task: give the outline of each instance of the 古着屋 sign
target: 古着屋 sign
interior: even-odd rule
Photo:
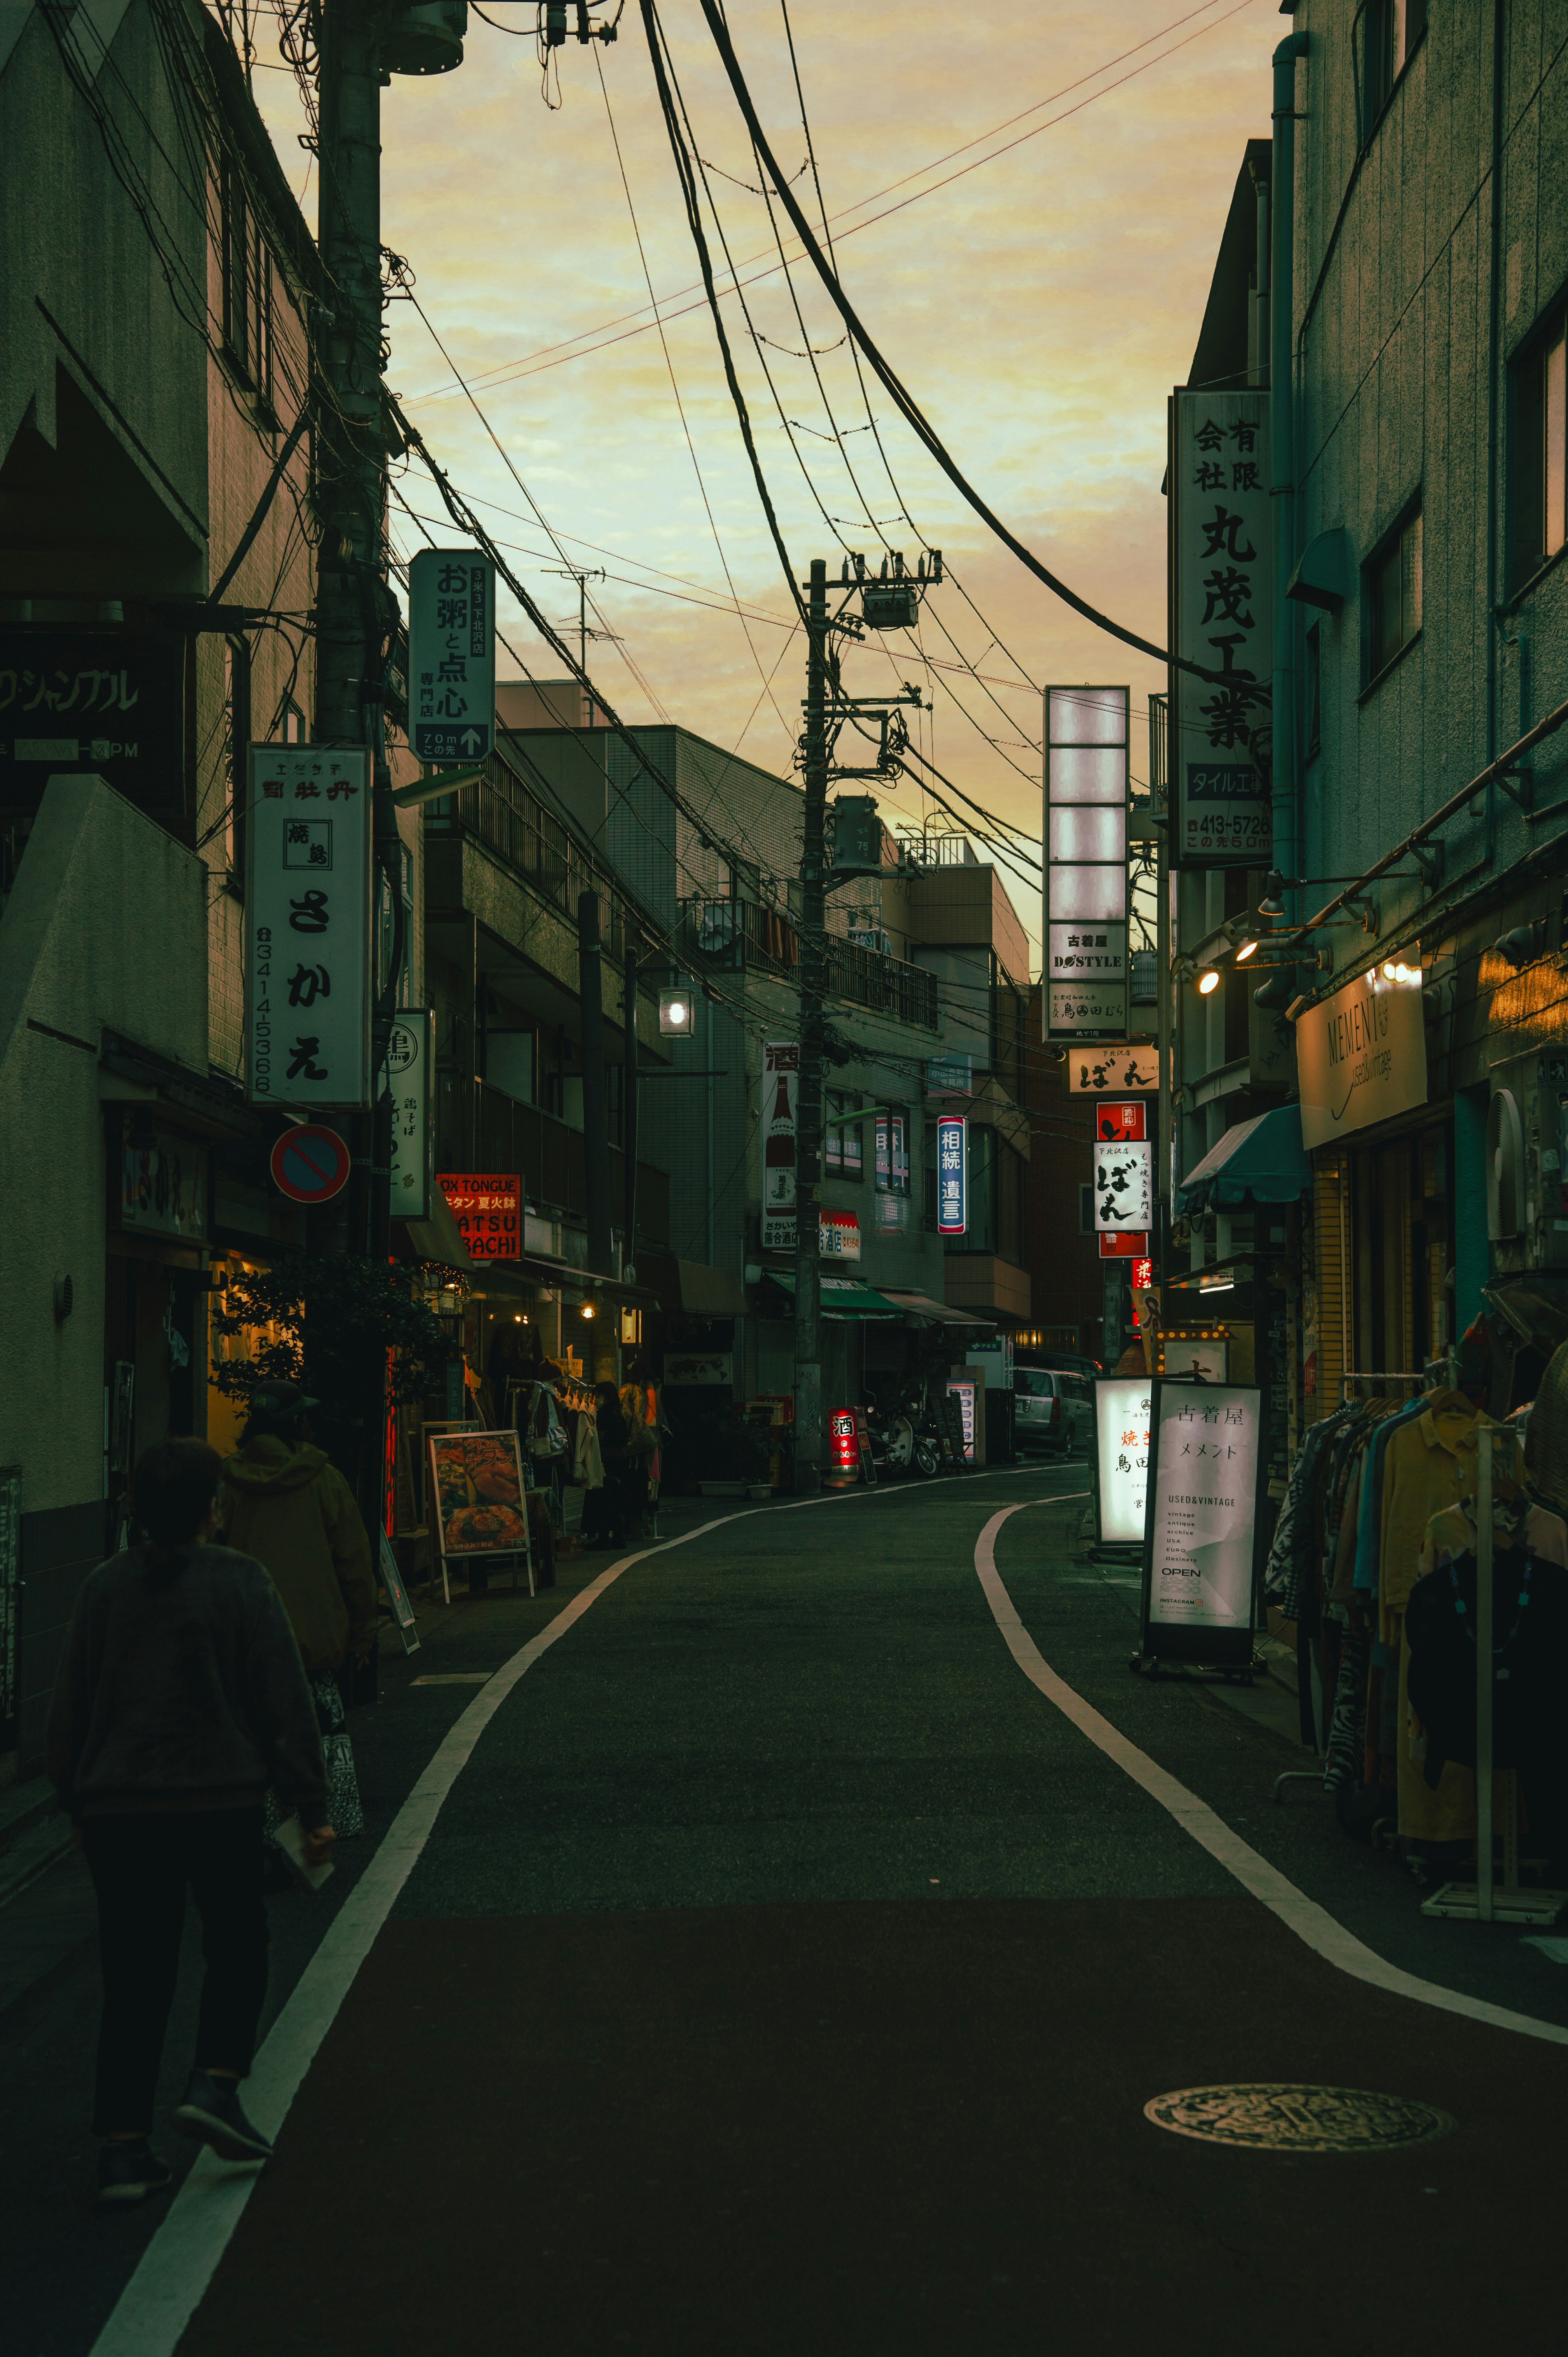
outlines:
[[[1375,971],[1360,976],[1326,1000],[1304,1011],[1294,1028],[1303,1142],[1308,1150],[1424,1104],[1428,1092],[1423,995],[1419,984],[1391,981]]]

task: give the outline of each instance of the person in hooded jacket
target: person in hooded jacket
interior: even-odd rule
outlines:
[[[369,1537],[349,1486],[327,1456],[306,1437],[306,1411],[315,1405],[292,1383],[268,1382],[255,1387],[239,1449],[225,1460],[218,1512],[222,1542],[261,1561],[274,1581],[295,1637],[315,1702],[332,1785],[332,1822],[339,1837],[360,1832],[364,1824],[338,1677],[348,1660],[367,1655],[377,1625],[378,1599]],[[275,1796],[268,1793],[267,1833],[271,1839],[283,1814]]]

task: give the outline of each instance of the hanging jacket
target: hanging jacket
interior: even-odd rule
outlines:
[[[596,1418],[591,1413],[584,1412],[578,1417],[573,1460],[573,1484],[589,1491],[603,1489],[605,1482],[605,1469],[597,1434]]]
[[[361,1650],[375,1625],[378,1599],[368,1534],[349,1486],[322,1450],[307,1444],[295,1448],[275,1437],[256,1437],[226,1460],[219,1500],[220,1526],[226,1543],[258,1559],[267,1568],[282,1598],[307,1673],[317,1675],[338,1672],[349,1653]]]

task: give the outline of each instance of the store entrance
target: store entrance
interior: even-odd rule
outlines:
[[[1353,1239],[1351,1367],[1360,1372],[1416,1375],[1448,1351],[1453,1338],[1449,1274],[1454,1261],[1450,1211],[1451,1129],[1444,1125],[1358,1147],[1350,1153],[1350,1234]]]

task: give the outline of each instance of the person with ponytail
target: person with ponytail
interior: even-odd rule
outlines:
[[[266,2161],[272,2147],[242,2110],[237,2085],[248,2074],[267,1984],[268,1926],[263,1894],[263,1794],[274,1787],[299,1818],[306,1863],[325,1863],[333,1837],[317,1714],[288,1617],[268,1572],[252,1556],[211,1543],[222,1460],[200,1440],[176,1437],[154,1445],[136,1464],[131,1500],[142,1540],[90,1574],[78,1598],[48,1725],[47,1764],[91,1873],[98,1902],[103,2001],[96,2071],[95,2133],[101,2137],[99,2202],[128,2203],[169,2185],[172,2172],[148,2141],[164,2039],[177,1977],[188,1887],[202,1921],[205,1967],[193,2069],[174,2127],[229,2159]]]

